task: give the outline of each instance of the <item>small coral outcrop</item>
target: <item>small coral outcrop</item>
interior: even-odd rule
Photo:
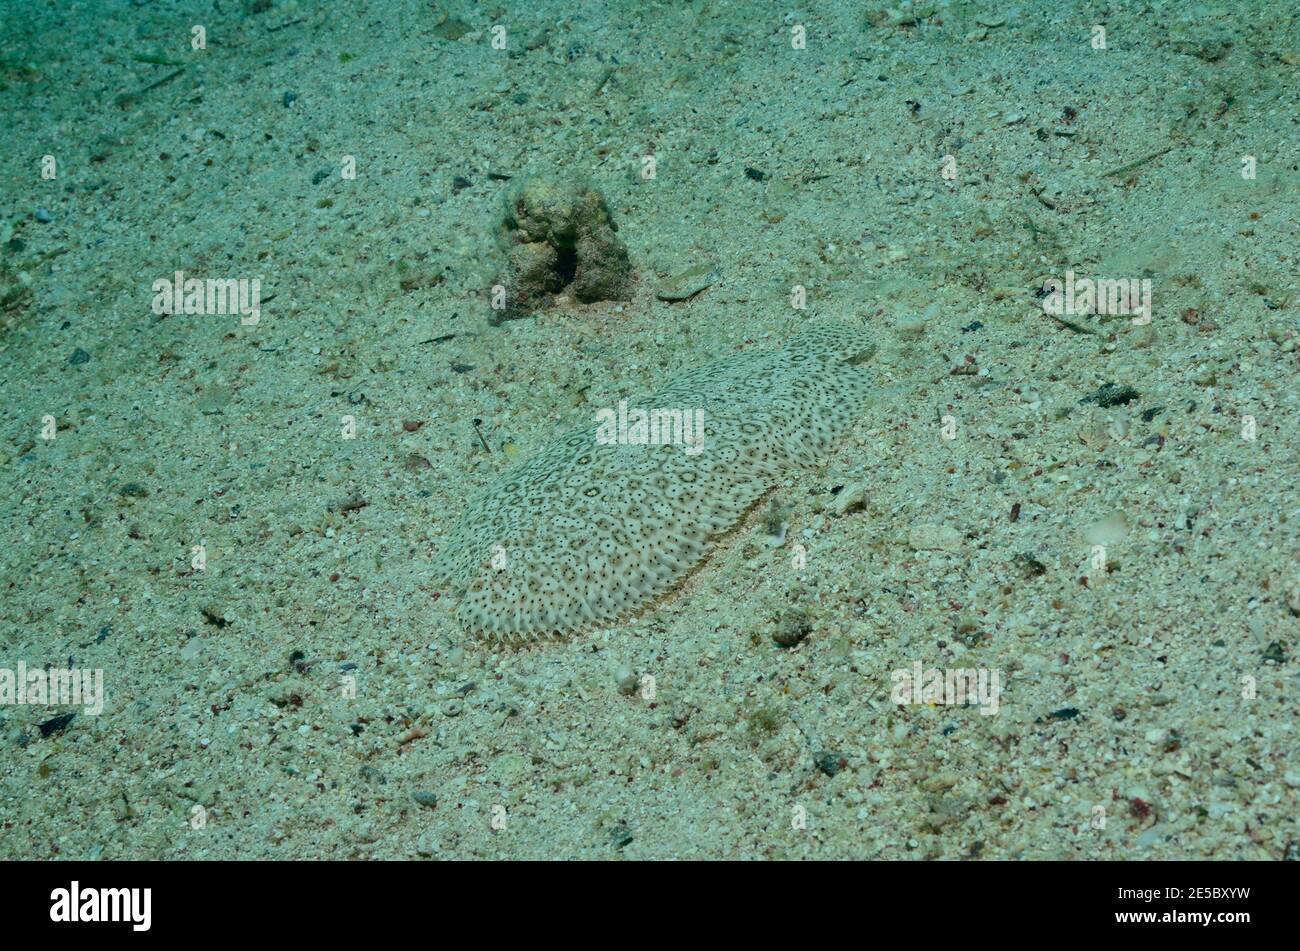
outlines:
[[[517,184],[507,195],[506,208],[498,229],[498,240],[507,256],[509,269],[504,308],[493,310],[493,322],[521,317],[548,306],[557,292],[566,291],[579,301],[622,300],[629,298],[634,274],[626,247],[616,234],[617,230],[604,197],[590,185],[550,176],[533,176]]]

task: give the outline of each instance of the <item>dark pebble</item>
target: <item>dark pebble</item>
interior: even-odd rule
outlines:
[[[221,628],[227,626],[230,622],[226,619],[218,612],[209,607],[205,607],[200,609],[202,615],[206,623]]]
[[[283,96],[282,103],[285,108],[289,108],[298,97],[296,93],[291,91],[286,91]]]
[[[314,173],[311,180],[313,185],[318,185],[325,180],[330,177],[332,171],[328,168],[322,168]]]
[[[761,182],[765,180],[767,174],[758,169],[751,167],[746,167],[744,170],[745,175],[752,180]]]
[[[1098,405],[1106,408],[1126,404],[1140,398],[1140,394],[1134,387],[1127,385],[1122,386],[1112,383],[1106,383],[1096,391],[1080,400],[1080,404],[1094,402]]]
[[[1023,552],[1014,556],[1014,562],[1018,564],[1025,573],[1027,577],[1039,577],[1043,575],[1047,572],[1047,566],[1030,552]]]
[[[437,798],[434,793],[422,790],[413,793],[413,800],[419,805],[429,808],[436,808],[437,804]]]
[[[811,620],[803,609],[795,608],[785,612],[776,619],[775,629],[772,634],[774,642],[779,646],[785,648],[793,647],[807,638],[813,631]]]
[[[91,358],[89,353],[83,349],[79,347],[73,351],[68,360],[69,365],[76,366],[87,363]]]
[[[815,759],[815,766],[826,775],[832,777],[847,765],[847,761],[843,755],[836,751],[826,751],[817,755]]]
[[[612,831],[610,837],[611,843],[616,850],[621,850],[625,848],[634,841],[634,837],[629,827],[626,822],[619,822]]]
[[[42,737],[48,737],[53,734],[62,731],[68,726],[75,716],[75,712],[73,712],[54,717],[39,724],[39,729]]]
[[[453,192],[458,192],[465,189],[471,188],[473,184],[471,180],[463,176],[454,176],[452,184]]]

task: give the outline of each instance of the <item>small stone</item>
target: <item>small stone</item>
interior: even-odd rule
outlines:
[[[436,37],[450,41],[456,41],[472,31],[472,27],[460,18],[451,17],[448,13],[444,13],[434,26],[432,31]]]
[[[839,751],[824,751],[816,756],[815,765],[821,772],[830,777],[834,776],[848,764],[845,758]]]
[[[418,837],[415,847],[417,854],[423,857],[432,857],[438,855],[441,851],[441,844],[437,833],[433,830],[427,830]]]
[[[74,366],[82,365],[88,362],[91,358],[89,353],[82,348],[78,347],[73,351],[68,360],[69,365]]]
[[[53,734],[64,730],[71,722],[75,716],[74,712],[53,717],[40,723],[38,727],[42,737],[48,737]]]
[[[1300,788],[1300,769],[1293,768],[1285,772],[1283,776],[1283,780],[1286,785],[1292,788]]]
[[[616,673],[616,681],[619,692],[625,696],[629,696],[635,693],[638,685],[638,679],[635,673],[626,667],[620,667]]]
[[[806,612],[797,608],[785,612],[777,620],[775,629],[772,635],[774,642],[779,646],[787,648],[795,646],[807,638],[812,631],[812,624]]]
[[[424,790],[413,792],[412,798],[418,805],[428,808],[436,808],[438,799],[435,794]]]
[[[234,392],[230,387],[223,384],[215,384],[206,388],[197,401],[197,406],[201,414],[209,415],[221,413],[232,398]]]
[[[1152,827],[1139,835],[1136,841],[1136,845],[1140,848],[1146,848],[1160,843],[1164,836],[1163,831],[1158,827]]]
[[[912,315],[903,315],[897,319],[892,330],[902,338],[918,338],[925,334],[928,325],[923,317]]]
[[[463,704],[458,700],[453,699],[445,702],[442,707],[443,714],[447,717],[456,717],[460,715],[463,710]]]
[[[952,771],[941,771],[934,774],[922,782],[922,789],[931,792],[941,792],[956,786],[960,779],[959,775]]]
[[[1083,404],[1095,402],[1099,406],[1106,408],[1126,404],[1141,397],[1137,389],[1129,385],[1118,385],[1114,383],[1108,382],[1091,394],[1078,401]]]
[[[37,207],[35,211],[35,219],[41,223],[49,223],[53,221],[53,217],[49,211],[43,207]]]
[[[1238,809],[1237,803],[1228,802],[1212,802],[1207,810],[1209,818],[1214,819],[1221,819]]]
[[[688,300],[716,282],[721,274],[721,270],[709,263],[703,263],[670,277],[660,284],[655,293],[659,300],[667,302],[676,302]]]
[[[285,108],[289,108],[298,97],[296,93],[292,91],[287,91],[283,94],[282,103]]]
[[[1127,536],[1129,529],[1128,519],[1124,513],[1116,511],[1103,519],[1086,527],[1083,532],[1084,541],[1090,545],[1108,546],[1117,544]]]
[[[921,524],[915,526],[909,531],[908,546],[915,550],[926,550],[955,551],[960,549],[964,540],[962,534],[954,528],[943,525]]]
[[[839,517],[851,512],[865,507],[866,487],[865,483],[857,482],[845,486],[836,496],[831,506],[832,512]]]
[[[1300,616],[1300,574],[1295,574],[1286,585],[1284,591],[1284,595],[1287,608],[1290,613],[1295,616]]]
[[[530,771],[529,759],[514,753],[505,753],[497,758],[492,764],[489,770],[489,776],[492,782],[497,783],[506,788],[515,788],[526,779]]]

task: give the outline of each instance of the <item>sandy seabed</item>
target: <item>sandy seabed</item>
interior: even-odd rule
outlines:
[[[6,700],[0,686],[0,856],[7,858],[1297,858],[1297,643],[1299,635],[1300,271],[1300,28],[1285,3],[1036,3],[572,3],[2,2],[0,206],[0,669],[103,671],[103,710]],[[735,352],[775,347],[811,316],[856,322],[876,334],[879,392],[822,467],[790,475],[675,597],[626,624],[514,651],[481,644],[461,631],[427,568],[470,496],[574,424],[677,371]],[[521,320],[490,321],[504,262],[495,238],[507,189],[536,173],[583,176],[603,193],[639,276],[629,301],[581,303],[564,294]],[[154,284],[175,275],[260,281],[260,313],[157,313]],[[1001,687],[995,704],[898,703],[896,671],[978,671]],[[1046,280],[1135,281],[1108,313],[1053,313]],[[712,283],[684,301],[659,298],[704,261]]]

